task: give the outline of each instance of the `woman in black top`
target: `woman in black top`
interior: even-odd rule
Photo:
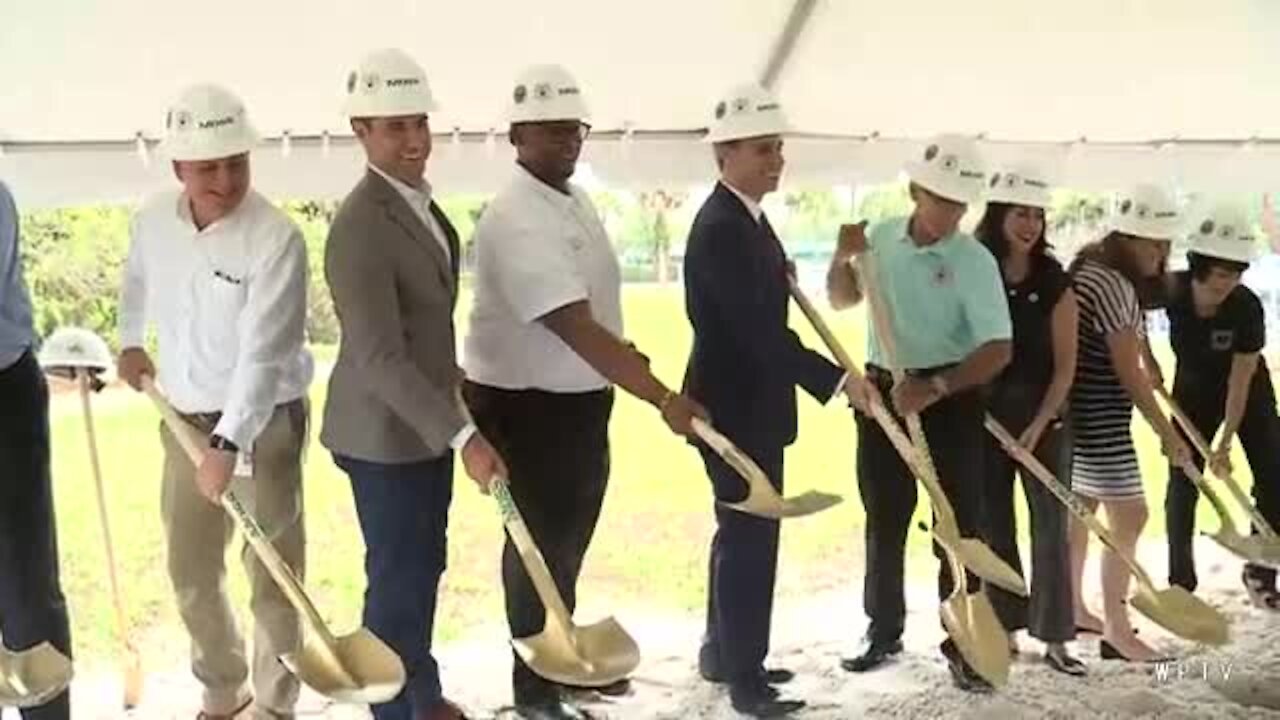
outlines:
[[[1261,352],[1265,343],[1264,313],[1258,297],[1239,281],[1253,256],[1255,239],[1247,215],[1231,208],[1219,208],[1193,228],[1188,270],[1168,275],[1170,338],[1177,359],[1173,396],[1209,443],[1220,425],[1224,427],[1217,445],[1212,448],[1210,467],[1218,475],[1231,472],[1230,454],[1235,436],[1239,435],[1254,476],[1253,493],[1260,512],[1273,527],[1280,524],[1280,426],[1271,379]],[[1197,584],[1192,546],[1198,490],[1179,468],[1171,466],[1165,503],[1169,556],[1169,582],[1193,591]],[[1280,594],[1276,588],[1276,570],[1247,562],[1242,579],[1254,604],[1271,610],[1280,609]]]
[[[1067,273],[1050,253],[1046,235],[1045,210],[1050,202],[1048,185],[1037,170],[994,174],[987,209],[974,234],[999,260],[1013,326],[1013,360],[991,386],[990,412],[1068,486],[1070,482],[1068,442],[1060,419],[1076,370],[1078,307]],[[1085,665],[1068,653],[1064,644],[1075,636],[1066,509],[1040,481],[1023,474],[1023,488],[1030,510],[1032,573],[1029,601],[999,588],[988,587],[992,602],[1015,650],[1014,632],[1023,628],[1046,644],[1045,661],[1053,669],[1072,675],[1085,675]],[[1016,532],[1013,484],[1018,466],[992,438],[986,438],[983,496],[987,542],[1004,561],[1021,571]]]

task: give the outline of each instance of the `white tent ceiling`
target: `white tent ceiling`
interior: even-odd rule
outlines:
[[[705,180],[711,169],[707,151],[696,141],[709,109],[722,89],[745,78],[770,80],[799,134],[788,147],[792,183],[871,182],[891,179],[919,140],[941,130],[985,135],[994,162],[1030,155],[1049,165],[1063,184],[1106,190],[1140,179],[1170,181],[1191,189],[1249,191],[1280,187],[1280,3],[1269,0],[1074,0],[1015,0],[856,2],[845,0],[567,0],[448,3],[425,0],[170,0],[44,0],[5,2],[0,10],[0,64],[6,80],[0,103],[0,173],[27,207],[105,200],[128,200],[170,182],[163,161],[143,162],[135,138],[158,139],[165,106],[183,85],[198,80],[220,81],[244,95],[255,123],[271,139],[254,159],[257,186],[275,196],[335,196],[347,190],[361,162],[338,112],[346,72],[360,54],[377,46],[402,46],[421,60],[443,106],[432,122],[441,136],[428,173],[443,190],[490,190],[506,176],[511,154],[500,131],[493,137],[515,73],[531,62],[559,61],[578,75],[594,112],[595,133],[586,154],[595,174],[611,185],[674,184]],[[291,137],[287,156],[278,138]]]

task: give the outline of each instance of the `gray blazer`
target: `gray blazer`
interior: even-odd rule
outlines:
[[[382,177],[370,170],[343,202],[330,229],[325,250],[325,272],[342,334],[337,360],[330,379],[320,440],[333,453],[371,462],[406,463],[439,457],[449,451],[449,443],[467,423],[454,402],[458,380],[453,312],[457,296],[459,245],[455,229],[434,202],[430,210],[447,236],[451,259],[446,258],[439,244],[402,196]]]

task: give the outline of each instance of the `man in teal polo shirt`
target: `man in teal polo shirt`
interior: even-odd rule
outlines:
[[[882,303],[891,316],[896,365],[906,370],[905,380],[895,386],[875,328],[870,330],[867,374],[882,394],[891,396],[897,414],[920,413],[942,487],[953,506],[962,537],[979,536],[981,516],[980,493],[984,405],[979,391],[1010,362],[1012,327],[998,267],[991,253],[970,235],[957,230],[968,204],[981,201],[986,175],[981,158],[972,140],[946,135],[934,140],[908,169],[915,208],[910,217],[890,219],[873,227],[864,242],[874,259]],[[915,480],[873,417],[859,412],[857,466],[859,488],[866,512],[864,606],[871,622],[860,653],[841,662],[846,671],[861,672],[880,666],[901,651],[905,618],[904,575],[905,543],[917,496]],[[845,227],[827,278],[833,307],[848,307],[863,299],[857,271],[851,264],[855,249],[863,244],[863,225]],[[957,685],[968,691],[990,691],[991,686],[967,665],[949,639],[941,646]],[[939,571],[939,597],[946,598],[955,582],[945,561]]]

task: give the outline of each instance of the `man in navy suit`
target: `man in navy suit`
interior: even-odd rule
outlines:
[[[782,492],[784,448],[795,440],[797,430],[796,385],[824,404],[843,388],[859,406],[865,400],[865,386],[819,354],[804,347],[788,326],[788,263],[781,244],[759,206],[764,194],[776,190],[783,165],[781,132],[787,127],[778,102],[757,84],[735,87],[717,106],[708,140],[713,143],[721,178],[695,218],[688,240],[685,268],[687,313],[695,334],[686,376],[686,393],[707,407],[718,427],[766,472],[772,484]],[[792,679],[789,670],[765,670],[778,546],[779,522],[717,506],[717,529],[711,548],[706,633],[700,655],[700,672],[709,681],[728,683],[734,710],[758,717],[784,716],[805,706],[801,700],[780,700],[774,685]],[[746,496],[746,483],[714,453],[705,447],[700,450],[718,500],[735,503]]]

